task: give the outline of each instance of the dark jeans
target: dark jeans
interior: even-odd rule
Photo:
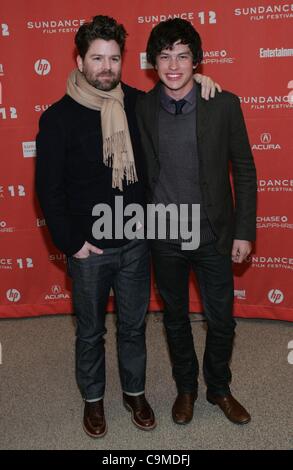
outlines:
[[[173,369],[173,374],[179,393],[196,391],[199,369],[198,362],[194,347],[192,331],[189,316],[189,276],[191,268],[195,273],[198,281],[208,327],[203,364],[204,377],[209,391],[216,395],[224,395],[230,392],[229,385],[231,378],[229,363],[232,352],[235,323],[232,313],[234,291],[233,282],[232,264],[230,255],[222,255],[216,250],[214,242],[200,247],[196,250],[182,251],[180,245],[163,241],[152,241],[151,246],[157,286],[164,303],[164,321]]]
[[[145,335],[145,317],[148,307],[150,291],[150,252],[146,241],[134,240],[119,248],[105,249],[101,255],[91,254],[87,259],[68,258],[69,272],[73,281],[73,303],[77,321],[76,342],[76,368],[77,382],[83,397],[88,400],[104,397],[105,385],[105,359],[104,336],[106,332],[105,323],[105,314],[111,286],[115,292],[117,323],[117,338],[119,369],[122,388],[124,392],[136,394],[144,391],[145,383],[146,356]]]

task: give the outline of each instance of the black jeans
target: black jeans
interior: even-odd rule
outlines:
[[[215,395],[224,395],[230,392],[229,385],[231,378],[229,363],[232,352],[235,323],[232,312],[234,292],[232,266],[231,257],[220,254],[216,249],[214,242],[200,247],[196,250],[182,251],[181,245],[164,241],[152,241],[151,246],[157,286],[164,303],[164,321],[173,369],[173,374],[179,393],[197,391],[199,367],[194,347],[192,331],[189,316],[189,276],[191,268],[195,273],[198,281],[208,327],[203,364],[204,377],[209,391]]]
[[[145,318],[149,302],[150,288],[150,254],[148,244],[145,240],[134,240],[119,248],[105,249],[102,255],[92,254],[87,258],[81,260],[71,256],[68,260],[68,267],[73,283],[73,303],[77,321],[76,342],[76,373],[78,386],[84,399],[90,400],[103,398],[105,390],[105,359],[104,336],[106,332],[105,323],[105,314],[111,286],[115,293],[117,324],[117,338],[119,369],[122,388],[124,392],[136,394],[144,392],[145,382],[146,357],[145,334]]]

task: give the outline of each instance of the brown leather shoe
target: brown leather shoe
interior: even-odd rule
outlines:
[[[136,396],[131,396],[123,393],[123,403],[126,409],[132,413],[132,422],[139,428],[146,431],[154,429],[156,426],[155,416],[151,407],[147,401],[144,394]]]
[[[232,422],[236,424],[244,424],[248,423],[252,418],[242,405],[230,394],[223,396],[214,396],[207,392],[207,401],[214,405],[218,405],[221,409],[227,418]]]
[[[85,432],[90,436],[94,438],[99,438],[104,436],[107,432],[107,428],[104,414],[103,399],[93,402],[85,402],[83,423],[83,427]]]
[[[177,424],[183,425],[188,423],[192,420],[193,416],[194,403],[197,398],[197,392],[192,392],[190,393],[179,393],[176,399],[172,408],[172,415],[173,421]]]

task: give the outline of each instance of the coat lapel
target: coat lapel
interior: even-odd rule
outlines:
[[[198,144],[201,144],[204,136],[208,128],[209,123],[208,102],[207,102],[202,98],[201,97],[200,87],[198,85],[196,88],[197,97],[196,95],[196,109],[197,131],[197,136]]]
[[[159,82],[149,94],[148,106],[147,115],[147,120],[148,124],[154,152],[153,151],[153,156],[155,160],[159,161],[159,121],[160,99],[160,85]]]

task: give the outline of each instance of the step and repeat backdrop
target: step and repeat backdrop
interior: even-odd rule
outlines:
[[[199,32],[203,40],[204,58],[200,71],[212,77],[226,89],[238,95],[242,104],[257,168],[258,183],[257,241],[253,252],[242,265],[235,267],[235,316],[256,317],[293,321],[293,291],[292,287],[293,253],[292,249],[293,209],[292,111],[293,103],[292,32],[293,3],[285,1],[231,0],[147,0],[109,0],[105,2],[94,2],[90,0],[1,0],[0,11],[0,274],[0,317],[19,317],[72,312],[70,281],[66,275],[66,258],[52,244],[34,192],[35,138],[41,113],[64,94],[67,76],[75,65],[74,52],[74,36],[80,25],[96,14],[111,15],[124,24],[129,34],[123,67],[123,81],[146,91],[154,85],[155,75],[145,58],[146,40],[153,26],[169,18],[180,17],[189,20]],[[195,280],[190,278],[190,311],[201,312],[201,306]],[[150,310],[160,310],[161,305],[153,282]],[[114,307],[110,300],[109,309]]]

